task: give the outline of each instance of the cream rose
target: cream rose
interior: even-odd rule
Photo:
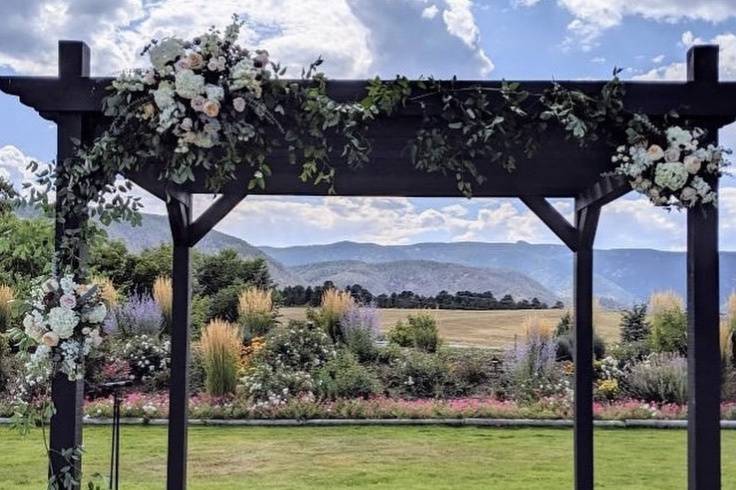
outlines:
[[[650,161],[654,161],[664,158],[664,150],[658,145],[654,144],[649,147],[647,151],[647,156]]]
[[[199,53],[193,52],[188,55],[187,59],[190,67],[193,69],[200,69],[204,67],[204,58]]]
[[[54,347],[58,345],[59,341],[59,336],[55,332],[51,331],[44,334],[41,339],[42,343],[48,347]]]
[[[246,104],[245,100],[241,97],[238,97],[233,100],[233,105],[234,109],[238,112],[242,112],[245,110]]]
[[[207,100],[204,104],[202,111],[209,117],[216,117],[219,113],[220,109],[220,105],[217,101],[213,100]]]
[[[683,162],[687,170],[691,174],[697,174],[701,167],[701,161],[696,157],[692,155],[689,155],[684,158]]]

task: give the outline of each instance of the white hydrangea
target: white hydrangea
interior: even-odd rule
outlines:
[[[184,48],[183,43],[180,39],[172,38],[165,38],[149,49],[149,58],[153,66],[159,71],[164,71],[166,64],[175,60],[184,53]]]
[[[153,93],[154,101],[161,111],[168,109],[175,104],[174,94],[175,95],[174,89],[170,82],[166,81],[162,81],[157,89]]]
[[[671,146],[687,149],[693,148],[693,136],[691,132],[684,129],[678,126],[672,126],[666,129],[666,136],[668,141]]]
[[[49,312],[48,319],[50,328],[58,335],[60,339],[67,339],[73,335],[74,329],[79,324],[79,316],[72,310],[61,307],[53,307]]]
[[[203,93],[205,84],[204,76],[196,74],[190,69],[178,71],[175,77],[175,89],[177,94],[184,98],[191,99]]]
[[[658,165],[655,174],[655,182],[658,186],[669,189],[673,191],[679,191],[686,183],[689,175],[685,166],[680,162],[666,162]]]
[[[221,86],[210,84],[205,85],[205,91],[207,99],[218,101],[222,100],[224,97],[224,90]]]
[[[262,95],[262,89],[260,83],[255,79],[256,75],[256,70],[251,59],[244,58],[233,67],[231,73],[231,80],[229,86],[231,91],[236,91],[244,88],[255,95],[258,98]]]

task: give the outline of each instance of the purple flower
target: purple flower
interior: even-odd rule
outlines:
[[[107,333],[119,333],[124,336],[128,336],[145,334],[152,335],[158,335],[162,328],[164,319],[162,311],[159,305],[148,295],[133,295],[126,302],[114,310],[114,314],[108,316],[104,328]]]

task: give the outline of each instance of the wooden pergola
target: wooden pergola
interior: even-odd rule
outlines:
[[[474,188],[474,197],[519,197],[574,253],[575,360],[574,403],[574,470],[576,490],[594,488],[593,423],[593,246],[601,207],[631,190],[624,180],[600,177],[602,173],[612,170],[611,149],[600,143],[582,148],[552,129],[541,137],[543,150],[530,159],[520,159],[517,170],[509,173],[498,165],[482,165],[488,181]],[[124,176],[166,202],[173,239],[173,313],[167,489],[177,490],[186,488],[187,453],[188,367],[190,352],[191,248],[249,193],[279,195],[326,195],[327,189],[301,181],[283,153],[274,153],[269,160],[273,172],[264,191],[247,191],[248,171],[222,189],[221,194],[195,221],[192,216],[192,195],[210,192],[199,182],[178,186],[158,179],[158,168],[150,167]],[[712,207],[698,207],[687,211],[688,409],[688,489],[709,490],[721,488],[720,407],[718,210]],[[35,109],[43,118],[57,123],[57,163],[75,155],[73,139],[89,144],[109,122],[101,115],[101,102],[112,79],[90,77],[90,49],[80,41],[59,41],[59,72],[57,77],[0,76],[0,90],[18,96],[22,103]],[[708,130],[709,140],[717,144],[718,129],[736,120],[736,83],[718,82],[718,46],[695,46],[687,52],[687,82],[625,82],[625,108],[659,118],[674,109],[694,123]],[[338,195],[355,196],[456,197],[460,195],[453,179],[415,170],[401,151],[420,125],[421,114],[405,110],[375,123],[371,130],[373,149],[370,162],[360,169],[339,171],[335,187]],[[82,445],[83,381],[70,382],[61,374],[53,380],[53,400],[57,410],[51,421],[51,469],[67,464],[56,451]],[[362,98],[367,81],[331,81],[327,90],[334,99],[349,101]],[[550,198],[574,198],[576,219],[571,224],[545,199]],[[592,94],[599,93],[605,81],[573,81],[560,84]],[[548,81],[521,82],[520,88],[536,94],[551,85]],[[84,215],[57,225],[57,247],[66,227],[75,226]],[[498,88],[501,82],[459,82]],[[63,165],[58,165],[58,178],[64,180]]]

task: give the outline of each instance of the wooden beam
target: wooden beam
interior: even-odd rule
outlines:
[[[575,368],[574,391],[574,469],[576,490],[592,490],[594,486],[593,383],[593,245],[600,208],[590,207],[576,212],[575,222],[578,233],[578,247],[574,254],[574,301],[575,311],[574,334],[574,356]]]
[[[567,219],[563,216],[543,197],[529,196],[520,198],[529,209],[533,211],[568,248],[573,252],[577,250],[578,244],[578,239],[577,230],[569,223]]]
[[[172,237],[174,244],[189,244],[192,196],[188,194],[178,194],[176,195],[169,195],[169,199],[167,203],[167,208]]]
[[[191,248],[188,241],[189,227],[191,223],[191,196],[188,203],[174,200],[168,206],[174,241],[172,271],[172,286],[173,290],[171,336],[171,375],[169,393],[169,414],[167,468],[167,490],[185,490],[187,480],[187,457],[190,343],[191,309]]]
[[[715,206],[700,206],[687,211],[687,221],[688,364],[688,490],[721,489],[720,393],[720,380],[721,374],[719,344],[719,326],[720,320],[719,293],[718,210]],[[694,47],[688,53],[688,79],[700,85],[714,84],[718,77],[718,54],[716,47]],[[702,143],[718,143],[717,127],[708,127],[708,140]],[[717,188],[718,180],[712,180],[711,185]]]
[[[241,194],[226,194],[219,197],[191,224],[189,231],[189,242],[190,246],[194,246],[236,206],[247,196],[247,190],[244,188]]]
[[[584,208],[592,206],[601,207],[623,196],[632,190],[630,185],[623,176],[605,176],[600,179],[582,191],[576,200],[576,212]]]

